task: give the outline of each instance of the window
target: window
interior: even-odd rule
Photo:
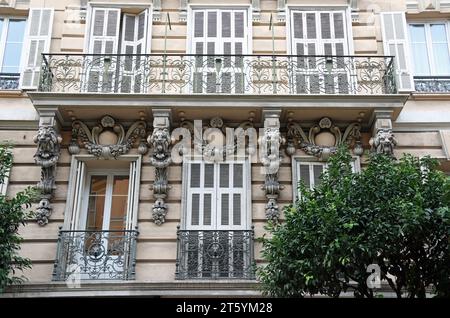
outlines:
[[[294,157],[292,161],[293,179],[294,200],[300,196],[300,193],[298,188],[299,182],[303,182],[307,188],[313,189],[319,183],[321,174],[327,170],[328,166],[327,162],[322,162],[314,159],[310,157]],[[358,172],[360,169],[360,164],[359,157],[355,157],[351,163],[353,172]]]
[[[301,94],[308,93],[318,94],[323,93],[331,94],[338,93],[349,94],[349,81],[351,77],[349,73],[349,68],[346,64],[344,58],[332,58],[348,55],[348,49],[346,13],[342,10],[324,11],[320,10],[314,11],[291,10],[291,51],[294,55],[298,55],[295,74],[295,85],[297,92]],[[324,69],[330,71],[324,73]]]
[[[246,179],[246,161],[238,161],[218,163],[207,163],[203,161],[191,161],[188,165],[188,184],[185,185],[187,189],[187,202],[186,229],[201,230],[245,230],[249,229],[247,217],[247,195],[249,183]]]
[[[150,42],[147,38],[149,24],[148,19],[149,13],[149,9],[135,9],[94,7],[92,10],[89,37],[89,43],[88,50],[89,54],[97,54],[103,56],[92,56],[91,66],[88,72],[88,77],[86,81],[86,89],[93,92],[104,91],[108,92],[113,91],[118,91],[126,93],[135,92],[142,92],[145,84],[143,80],[145,69],[144,63],[141,63],[142,56],[139,55],[149,53],[149,48]],[[122,53],[125,56],[117,56]],[[141,12],[136,13],[136,10]]]
[[[413,57],[414,73],[415,76],[450,76],[450,57],[449,24],[445,22],[436,22],[434,23],[413,23],[409,25],[409,30],[411,41],[411,48]]]
[[[248,201],[251,197],[249,192],[250,182],[246,160],[228,162],[212,163],[201,161],[184,162],[185,174],[183,181],[185,193],[184,225],[183,230],[179,231],[176,279],[250,279],[254,278],[252,266],[253,262],[253,236],[250,227],[250,210]]]
[[[195,60],[195,72],[193,82],[193,92],[198,93],[213,93],[218,92],[229,93],[233,90],[237,93],[243,93],[244,89],[243,57],[239,55],[247,54],[248,45],[247,11],[236,9],[230,10],[220,9],[196,10],[193,10],[193,21],[191,31],[191,53],[198,55]],[[226,55],[238,55],[238,56],[225,57]],[[218,55],[215,57],[209,55]]]
[[[25,89],[35,89],[38,87],[40,75],[40,70],[42,63],[42,53],[50,53],[50,46],[53,21],[54,9],[48,8],[39,9],[37,8],[32,8],[30,10],[26,34],[27,34],[24,48],[25,52],[24,67],[21,79],[21,87]]]
[[[13,18],[4,18],[0,17],[0,89],[19,89],[19,81],[21,69],[21,61],[23,44],[24,40],[26,21],[25,19]]]
[[[140,173],[140,156],[124,156],[114,162],[107,162],[95,160],[92,156],[79,155],[73,156],[70,177],[69,188],[65,216],[64,229],[61,231],[54,275],[54,280],[65,280],[75,271],[80,274],[80,279],[116,279],[125,280],[132,279],[134,274],[134,254],[137,234],[136,230],[139,195]]]

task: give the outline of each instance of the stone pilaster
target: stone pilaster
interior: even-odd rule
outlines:
[[[152,217],[154,222],[158,225],[162,225],[165,221],[165,217],[167,213],[168,207],[165,201],[167,197],[170,187],[168,183],[168,167],[171,163],[170,144],[171,144],[170,131],[171,111],[166,109],[154,109],[153,114],[154,118],[153,123],[153,134],[148,138],[148,142],[151,146],[153,150],[150,157],[150,162],[155,168],[155,181],[151,188],[153,191],[155,202],[152,209]]]
[[[36,212],[36,219],[38,224],[42,226],[46,225],[52,212],[52,208],[51,201],[55,187],[56,166],[60,155],[60,146],[62,139],[57,132],[55,117],[57,109],[49,108],[47,109],[40,109],[38,110],[40,117],[38,134],[34,137],[34,141],[37,145],[37,149],[34,158],[37,165],[41,166],[41,179],[37,186],[37,187],[40,192],[40,200]]]

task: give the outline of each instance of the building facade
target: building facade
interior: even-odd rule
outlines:
[[[22,286],[10,288],[3,296],[149,295],[154,296],[259,296],[254,267],[262,264],[260,243],[254,239],[262,236],[267,220],[283,220],[282,209],[300,195],[296,185],[301,179],[312,188],[325,168],[327,160],[340,144],[347,144],[354,158],[354,171],[364,168],[370,150],[400,156],[404,153],[438,158],[442,170],[450,174],[450,0],[324,0],[239,0],[218,2],[207,0],[46,0],[7,0],[0,3],[0,140],[13,143],[14,164],[7,182],[0,187],[8,196],[36,183],[43,194],[33,207],[37,217],[19,231],[24,238],[21,253],[33,261],[33,267],[23,274],[29,279]]]

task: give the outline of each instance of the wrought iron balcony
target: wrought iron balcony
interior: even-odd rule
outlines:
[[[53,280],[59,281],[74,280],[130,280],[134,279],[135,271],[135,262],[136,240],[138,232],[133,230],[126,231],[60,231],[58,241],[57,255],[54,267]]]
[[[187,279],[254,279],[253,244],[253,230],[245,231],[241,230],[233,231],[196,231],[178,230],[177,262],[176,265],[176,279],[182,280]]]
[[[310,94],[371,94],[397,94],[393,57],[385,56],[304,56],[282,55],[157,55],[96,55],[76,54],[72,55],[58,54],[44,54],[39,90],[44,92],[117,93],[160,94],[272,94],[283,95]]]
[[[20,74],[18,73],[0,73],[0,90],[17,90],[19,87]]]
[[[437,76],[433,77],[427,76],[414,76],[415,88],[416,93],[450,93],[450,76]]]

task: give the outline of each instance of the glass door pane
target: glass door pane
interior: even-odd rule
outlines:
[[[128,194],[129,180],[129,176],[114,176],[111,203],[109,230],[125,230],[125,222],[127,211]]]
[[[107,176],[99,175],[101,176],[92,176],[91,178],[89,194],[88,208],[87,215],[86,230],[93,230],[98,231],[103,229],[103,225],[105,202],[107,182]]]

